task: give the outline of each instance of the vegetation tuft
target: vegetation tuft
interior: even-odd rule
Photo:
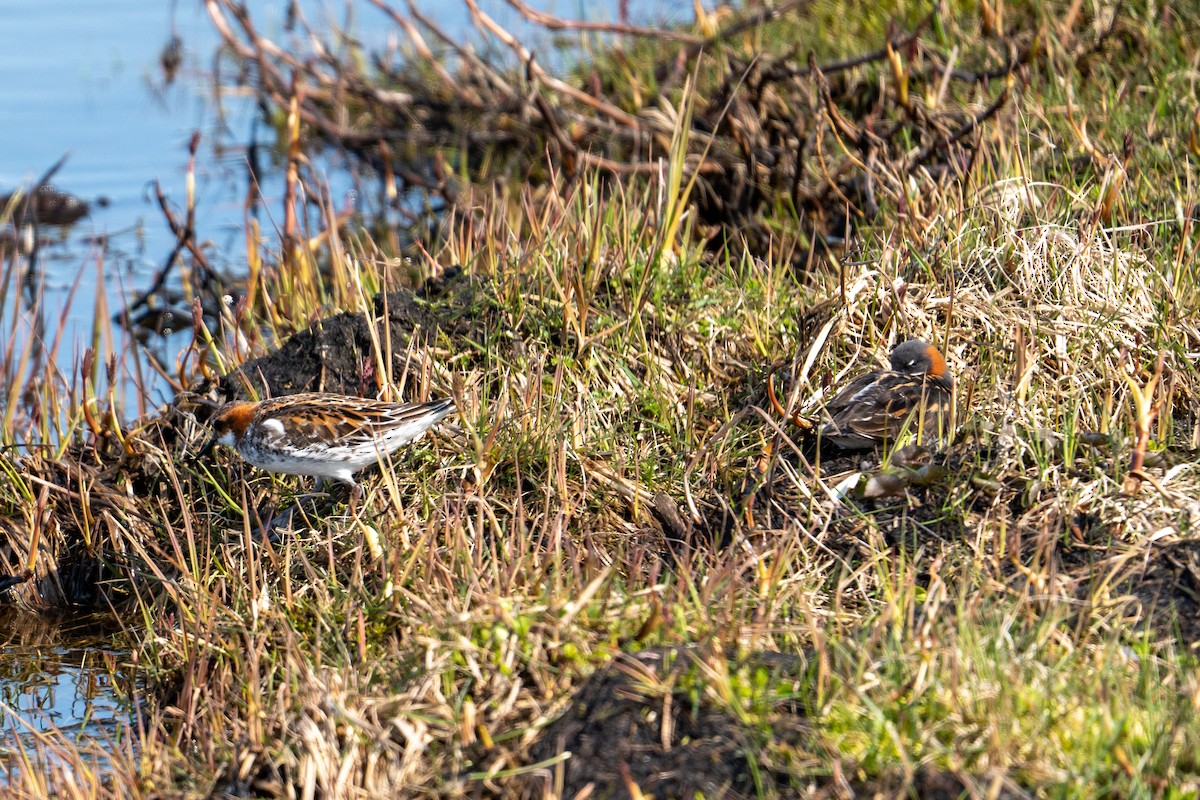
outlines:
[[[137,747],[116,750],[101,774],[63,731],[12,756],[14,796],[596,797],[1111,796],[1193,797],[1199,792],[1200,448],[1200,298],[1196,256],[1197,12],[1149,3],[1014,2],[922,11],[826,1],[700,15],[688,29],[566,25],[590,56],[555,73],[467,0],[492,49],[460,47],[421,16],[381,7],[408,42],[404,62],[365,59],[346,38],[305,59],[259,35],[245,7],[209,0],[209,12],[278,125],[291,189],[277,241],[247,232],[248,277],[236,285],[194,284],[194,340],[169,370],[177,401],[135,417],[117,389],[140,355],[94,350],[66,375],[54,335],[23,333],[31,315],[16,297],[24,256],[8,250],[0,313],[11,333],[0,367],[5,403],[0,481],[2,602],[35,610],[77,604],[118,610],[146,676],[137,693]],[[229,452],[200,460],[209,400],[317,389],[409,399],[454,395],[461,414],[366,478],[364,498],[307,497],[271,527],[311,484],[251,469]],[[905,443],[854,456],[816,449],[805,428],[837,386],[912,336],[938,344],[956,379],[956,435],[936,450]],[[426,206],[407,196],[374,233],[339,216],[305,167],[304,147],[319,136],[377,167],[387,189],[423,187]],[[325,211],[311,231],[296,208],[305,195]]]

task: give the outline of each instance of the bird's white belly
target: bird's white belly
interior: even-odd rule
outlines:
[[[250,445],[244,446],[240,452],[247,462],[262,469],[289,474],[335,478],[345,480],[352,474],[377,463],[384,457],[419,437],[422,432],[417,432],[415,436],[406,431],[406,435],[390,436],[380,441],[372,441],[350,446],[285,449]]]
[[[354,473],[378,461],[380,455],[373,449],[365,452],[348,450],[336,451],[299,450],[284,452],[270,449],[249,447],[242,450],[241,454],[246,461],[255,467],[279,473],[346,480]]]

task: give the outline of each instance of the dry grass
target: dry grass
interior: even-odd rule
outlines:
[[[264,517],[307,488],[224,457],[207,464],[181,458],[205,432],[177,408],[128,426],[67,413],[66,451],[5,462],[12,563],[34,567],[36,580],[8,590],[29,605],[56,600],[53,564],[82,551],[102,557],[81,587],[123,610],[146,680],[137,757],[115,759],[107,784],[62,770],[53,786],[80,796],[587,796],[585,787],[632,796],[853,796],[1194,796],[1200,789],[1200,689],[1195,678],[1200,545],[1195,533],[1198,294],[1189,216],[1155,212],[1194,206],[1194,162],[1158,158],[1111,191],[1106,171],[1065,173],[1044,140],[1095,160],[1096,142],[1039,111],[1056,100],[1029,92],[1000,123],[967,187],[920,176],[892,182],[881,224],[862,230],[856,252],[804,273],[780,253],[703,251],[704,226],[684,215],[682,171],[613,185],[599,179],[479,192],[449,222],[439,250],[403,269],[368,241],[331,227],[315,250],[253,251],[248,299],[198,334],[186,371],[224,370],[276,347],[281,338],[332,308],[371,312],[374,292],[463,264],[479,324],[422,331],[403,353],[387,353],[388,331],[368,358],[385,390],[406,396],[454,393],[462,415],[374,476],[356,514],[330,499],[298,530],[275,544],[254,533]],[[961,421],[956,439],[914,475],[891,456],[822,460],[766,398],[772,368],[788,413],[814,414],[831,387],[912,335],[942,344],[956,376]],[[893,495],[871,500],[836,492],[849,473],[900,475]],[[427,300],[431,313],[449,321],[465,315],[454,292]],[[38,797],[43,778],[24,771],[11,791]],[[1176,129],[1146,147],[1179,152],[1186,141]],[[82,408],[96,384],[72,389]],[[680,522],[663,518],[666,497]]]

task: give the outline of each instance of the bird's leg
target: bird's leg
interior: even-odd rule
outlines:
[[[316,494],[297,496],[289,507],[281,511],[273,511],[267,522],[260,528],[256,530],[256,534],[265,536],[273,545],[281,542],[284,534],[311,525],[310,519],[315,518],[317,511]]]
[[[273,512],[265,524],[255,532],[272,544],[277,544],[282,541],[284,533],[294,531],[294,517],[299,508],[299,503],[294,503],[282,511]]]
[[[321,476],[314,476],[314,482],[312,491],[302,493],[297,496],[295,501],[297,506],[303,502],[315,500],[316,498],[328,496],[328,492],[326,488],[326,482]]]

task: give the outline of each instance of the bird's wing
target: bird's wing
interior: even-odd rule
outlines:
[[[844,387],[825,404],[826,411],[832,416],[851,405],[858,399],[860,394],[870,391],[877,380],[884,373],[872,372],[861,376]]]
[[[339,398],[322,395],[309,395],[301,394],[280,397],[262,402],[257,417],[258,426],[263,436],[277,444],[298,448],[303,448],[313,444],[329,445],[338,443],[363,425],[361,401],[347,402]]]
[[[883,373],[869,386],[863,387],[843,405],[831,412],[831,423],[836,431],[857,434],[878,439],[889,438],[899,432],[909,415],[924,404],[926,420],[945,413],[949,409],[950,393],[942,383],[932,379],[907,376],[896,373]]]
[[[454,410],[454,401],[449,399],[420,403],[390,403],[360,398],[331,395],[306,394],[283,397],[265,403],[259,415],[261,420],[277,419],[283,424],[276,427],[280,437],[292,446],[302,447],[315,443],[353,446],[376,441],[401,442],[412,439]]]
[[[449,398],[421,403],[388,404],[377,413],[372,414],[369,423],[374,435],[383,436],[391,440],[407,441],[415,437],[455,410],[455,402]]]

